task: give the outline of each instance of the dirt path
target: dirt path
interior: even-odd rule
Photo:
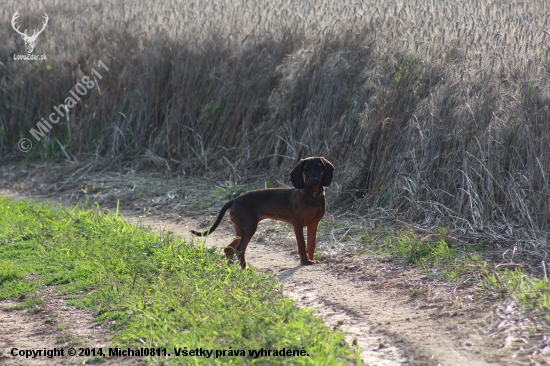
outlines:
[[[370,365],[456,365],[533,364],[524,358],[520,361],[509,349],[503,347],[503,336],[494,330],[503,324],[495,322],[486,333],[479,331],[481,319],[493,313],[498,303],[494,301],[484,305],[467,293],[461,295],[458,283],[454,288],[429,281],[422,270],[397,268],[394,264],[366,257],[350,263],[325,256],[321,265],[300,266],[291,228],[266,220],[260,224],[258,231],[247,249],[247,263],[259,272],[279,277],[284,286],[284,294],[294,299],[299,306],[317,308],[317,313],[332,328],[340,328],[346,332],[348,343],[360,345],[363,364]],[[47,321],[39,317],[29,317],[21,311],[0,312],[0,327],[4,323],[18,324],[23,321],[31,324],[24,327],[10,327],[0,339],[0,351],[4,350],[4,358],[14,344],[32,345],[36,348],[50,347],[55,338],[71,338],[56,327],[47,327]],[[190,230],[204,227],[217,213],[217,207],[200,211],[170,210],[170,215],[157,210],[148,211],[134,202],[135,211],[122,212],[128,221],[151,227],[158,231],[168,229],[188,239]],[[227,217],[215,232],[207,238],[206,245],[223,248],[233,236],[231,224]],[[81,344],[108,343],[108,334],[98,332],[96,337],[84,338]],[[412,296],[402,278],[413,279],[416,287],[422,287],[421,296]],[[49,196],[49,200],[61,200],[66,203],[75,204],[71,197]],[[23,198],[13,191],[0,190],[0,194],[8,195],[17,199]],[[74,319],[67,321],[59,318],[56,324],[74,324]],[[35,196],[36,201],[43,201],[47,197]],[[75,329],[91,327],[89,322]],[[142,218],[138,212],[150,212]],[[477,305],[468,307],[467,300]],[[509,336],[505,342],[515,342]],[[321,240],[320,247],[328,245]],[[34,336],[38,333],[48,337]],[[62,307],[59,303],[54,309]]]
[[[497,350],[487,349],[473,353],[466,352],[461,345],[470,335],[466,332],[456,332],[461,329],[460,323],[468,323],[464,317],[456,320],[441,316],[443,304],[410,301],[409,297],[401,291],[390,288],[383,290],[369,289],[369,281],[355,281],[336,274],[333,267],[326,264],[307,266],[299,266],[299,259],[295,246],[284,247],[267,244],[253,239],[247,250],[247,264],[260,272],[278,276],[284,287],[284,294],[294,299],[300,307],[314,307],[330,328],[340,328],[346,332],[349,344],[358,344],[361,348],[361,357],[365,365],[468,365],[472,366],[493,364],[501,361]],[[167,229],[190,239],[189,230],[197,228],[205,220],[201,216],[193,218],[185,217],[175,220],[160,220],[156,217],[138,218],[134,216],[126,216],[129,221],[155,228],[159,233]],[[215,232],[207,238],[206,245],[223,248],[233,234],[227,218]],[[269,219],[260,224],[258,236],[276,224]],[[287,227],[289,236],[292,228]]]
[[[72,365],[81,364],[88,358],[77,355],[71,357],[66,354],[71,347],[78,351],[82,348],[104,348],[112,346],[109,341],[109,334],[106,330],[94,323],[92,314],[66,305],[64,300],[54,293],[44,293],[40,295],[44,303],[34,311],[24,310],[14,310],[19,303],[12,301],[0,301],[0,365]],[[64,350],[63,357],[56,356],[50,358],[42,356],[34,357],[32,355],[24,356],[27,351],[44,349],[51,350]],[[104,361],[104,365],[130,364],[129,360],[111,359]]]

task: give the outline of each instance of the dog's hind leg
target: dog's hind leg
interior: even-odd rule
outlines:
[[[241,237],[239,242],[236,248],[236,252],[239,259],[241,268],[244,269],[246,268],[245,252],[247,247],[257,228],[257,222],[255,222],[254,225],[247,226],[245,230],[241,228]]]
[[[232,263],[236,249],[241,239],[241,232],[239,226],[234,222],[233,222],[235,230],[235,236],[231,243],[226,247],[224,248],[224,252],[227,258],[229,263]]]

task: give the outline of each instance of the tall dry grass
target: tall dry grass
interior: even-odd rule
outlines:
[[[544,1],[479,1],[446,2],[437,0],[311,1],[276,0],[272,1],[175,1],[65,2],[46,0],[41,7],[17,0],[3,6],[0,34],[0,127],[0,150],[4,156],[18,156],[17,141],[66,98],[69,90],[101,60],[111,67],[99,84],[75,110],[32,150],[34,154],[47,155],[63,145],[68,156],[136,156],[180,170],[224,169],[233,176],[262,169],[282,178],[299,157],[323,154],[338,166],[339,198],[355,209],[381,206],[400,216],[427,225],[454,225],[470,230],[491,230],[497,238],[529,236],[538,238],[531,249],[539,253],[548,244],[544,232],[550,229],[550,61],[549,5]],[[14,61],[11,55],[25,53],[22,41],[10,26],[11,16],[19,9],[22,28],[38,27],[45,11],[51,20],[36,46],[35,54],[47,54],[48,62]]]

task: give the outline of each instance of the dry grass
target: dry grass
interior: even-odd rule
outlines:
[[[271,175],[281,179],[300,156],[324,155],[338,166],[339,199],[359,210],[381,206],[405,219],[430,226],[445,225],[468,231],[481,230],[493,236],[501,251],[523,249],[539,263],[549,251],[545,232],[550,228],[550,76],[550,28],[546,1],[466,1],[462,2],[379,0],[363,3],[351,1],[183,1],[169,0],[153,4],[129,0],[108,4],[96,1],[70,3],[45,0],[42,7],[15,0],[2,9],[0,37],[5,40],[0,46],[0,150],[4,156],[18,155],[17,141],[62,102],[76,82],[101,60],[110,66],[98,89],[92,92],[33,149],[34,156],[57,154],[62,144],[68,156],[138,157],[152,164],[190,173],[207,169],[228,171],[233,177],[269,167]],[[44,12],[51,18],[35,49],[35,54],[47,54],[48,62],[13,61],[13,54],[24,54],[22,39],[10,28],[11,15],[19,9],[21,29],[37,27]]]

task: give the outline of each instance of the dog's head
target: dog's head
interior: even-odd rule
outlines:
[[[325,187],[329,186],[333,178],[334,166],[329,161],[322,157],[309,157],[311,158],[302,159],[293,169],[290,175],[293,186],[298,189],[303,189],[306,185],[310,186],[321,185]]]

